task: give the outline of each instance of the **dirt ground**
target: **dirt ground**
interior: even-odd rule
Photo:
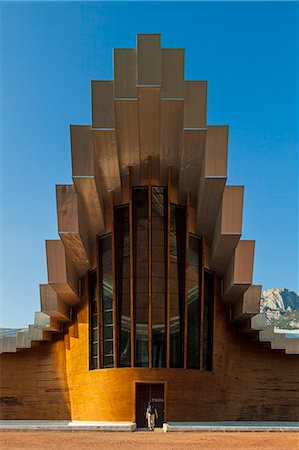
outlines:
[[[46,450],[53,449],[70,450],[93,449],[117,449],[166,450],[174,449],[185,450],[232,450],[236,449],[241,450],[299,450],[299,433],[291,432],[190,432],[187,433],[181,432],[162,433],[159,429],[153,433],[140,431],[131,433],[125,432],[76,432],[15,432],[11,431],[5,432],[0,432],[0,446],[1,450],[8,449],[15,449]]]

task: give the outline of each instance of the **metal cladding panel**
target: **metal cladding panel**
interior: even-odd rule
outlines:
[[[182,145],[180,166],[179,179],[179,190],[181,201],[185,202],[185,195],[188,190],[190,193],[190,204],[195,207],[197,200],[197,195],[199,178],[202,170],[205,149],[206,135],[206,130],[184,130],[182,137]]]
[[[94,242],[97,233],[105,233],[104,211],[99,199],[95,178],[93,177],[81,177],[79,178],[74,178],[74,180],[78,194],[79,219],[80,233],[82,229],[82,235],[86,244],[87,251],[89,251],[87,236],[88,234],[90,242]]]
[[[138,101],[132,100],[115,100],[115,117],[116,127],[117,147],[121,172],[122,185],[128,185],[128,173],[129,167],[132,167],[133,184],[139,184],[140,176],[140,162],[139,139],[138,103]]]
[[[70,320],[70,311],[69,307],[63,300],[59,298],[59,296],[53,287],[48,284],[40,285],[40,295],[41,311],[50,316],[60,321],[64,322]]]
[[[60,233],[61,239],[70,258],[79,277],[82,278],[83,276],[90,267],[90,263],[88,255],[85,247],[79,233]]]
[[[159,160],[160,138],[160,112],[161,108],[160,101],[160,95],[161,91],[160,87],[138,87],[138,104],[139,126],[140,159],[141,161],[141,178],[148,178],[148,158],[150,155],[152,162],[152,177],[159,179]]]
[[[242,186],[225,186],[222,198],[222,203],[218,214],[211,247],[211,266],[218,274],[222,275],[228,264],[234,250],[240,238],[242,230],[242,218],[243,196],[243,192],[244,190]]]
[[[72,125],[70,128],[71,150],[72,162],[72,176],[90,176],[94,175],[94,164],[93,151],[91,131],[90,126],[79,126]]]
[[[185,99],[184,122],[184,128],[206,128],[206,119],[207,87],[207,81],[185,81],[184,85],[185,87],[185,91],[184,95]]]
[[[4,353],[15,353],[17,348],[17,340],[16,336],[6,336],[1,339],[2,349],[1,347],[1,352]]]
[[[92,128],[114,128],[114,107],[113,103],[114,93],[114,81],[91,81],[92,107]]]
[[[162,49],[162,98],[184,98],[185,93],[184,76],[184,49]]]
[[[259,331],[259,340],[262,342],[272,342],[270,341],[274,340],[274,325],[269,325],[265,330]]]
[[[67,278],[66,271],[66,265],[65,250],[63,244],[61,240],[47,240],[46,243],[47,268],[48,270],[48,279],[49,283],[65,283]]]
[[[67,253],[74,265],[79,277],[82,277],[90,265],[87,250],[90,250],[89,240],[86,231],[86,226],[83,230],[82,219],[79,223],[78,210],[78,200],[74,185],[58,185],[56,188],[58,222],[58,231]],[[78,226],[81,221],[81,227]],[[88,182],[91,182],[88,177]]]
[[[136,49],[114,49],[114,98],[137,98],[137,53]]]
[[[30,348],[31,346],[31,341],[29,338],[29,329],[17,332],[16,339],[16,347],[21,349],[22,348]]]
[[[78,277],[72,264],[68,256],[66,255],[63,243],[59,240],[48,240],[46,243],[47,265],[48,271],[48,281],[58,293],[64,295],[63,299],[70,304],[78,303],[79,282]]]
[[[226,178],[206,178],[201,175],[199,183],[197,203],[197,233],[204,236],[206,239],[208,244],[210,245],[213,237],[213,232],[215,227],[224,189]]]
[[[138,86],[153,85],[161,85],[161,55],[160,34],[138,34],[137,37],[138,70]]]
[[[242,321],[252,317],[259,313],[260,309],[261,290],[261,286],[257,285],[251,285],[245,292],[240,300],[235,306],[232,311],[231,317],[232,321]]]
[[[205,165],[205,177],[227,177],[227,164],[228,142],[228,126],[208,126],[207,129],[206,150]]]
[[[243,313],[253,313],[258,314],[260,310],[260,306],[262,290],[262,286],[260,285],[251,285],[245,293],[244,292],[243,299]]]
[[[255,241],[251,240],[240,240],[235,250],[234,269],[233,283],[236,284],[248,283],[250,284],[252,283],[253,271],[254,257]]]
[[[233,233],[238,234],[242,234],[242,216],[243,206],[244,186],[225,186],[222,200],[221,217],[221,233],[225,234],[226,233],[231,234]]]
[[[299,354],[299,339],[297,338],[286,338],[285,345],[285,353],[288,354]]]
[[[272,342],[271,340],[271,349],[274,350],[284,350],[286,345],[285,340],[286,342],[286,339],[285,334],[281,333],[274,333],[274,338]]]
[[[77,233],[79,232],[78,211],[77,196],[74,185],[56,185],[56,203],[57,207],[58,227],[58,232],[70,232]]]
[[[160,174],[161,182],[165,184],[167,180],[168,166],[172,166],[172,182],[174,186],[177,186],[179,177],[179,171],[181,152],[183,125],[184,103],[182,100],[161,100],[161,117],[160,140]]]
[[[37,311],[39,312],[35,312],[34,325],[37,328],[43,330],[56,332],[60,332],[62,331],[62,327],[61,322],[56,320],[52,318],[47,314],[43,313],[45,312]]]
[[[232,256],[234,250],[240,238],[240,234],[230,234],[222,235],[217,231],[218,227],[216,224],[214,236],[211,247],[211,270],[215,271],[218,275],[222,276],[226,269]]]
[[[260,313],[252,317],[250,322],[251,328],[252,330],[257,331],[262,330],[267,328],[267,317],[265,313]]]
[[[107,191],[120,192],[121,188],[121,183],[117,145],[115,130],[94,130],[92,131],[95,155],[95,160],[103,187],[102,191],[106,207],[108,199],[107,196]]]
[[[228,303],[235,303],[240,297],[248,289],[252,282],[254,251],[254,241],[240,240],[236,247],[232,258],[227,268],[224,278],[223,300]]]

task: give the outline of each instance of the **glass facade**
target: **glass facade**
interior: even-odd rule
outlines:
[[[187,334],[187,368],[200,369],[200,350],[201,306],[202,267],[202,241],[199,237],[189,234],[188,268],[187,284],[188,288],[187,309],[188,307]]]
[[[89,365],[90,369],[96,369],[99,367],[98,360],[99,337],[98,322],[98,313],[97,290],[97,275],[96,271],[94,271],[89,273],[88,285],[89,293],[89,316],[90,330],[89,334],[90,352],[90,358]]]
[[[191,234],[187,235],[186,222],[186,207],[169,203],[167,187],[153,186],[132,187],[132,204],[114,207],[114,224],[113,233],[98,238],[99,268],[89,273],[89,325],[90,369],[118,367],[131,367],[134,359],[134,366],[160,368],[164,367],[212,370],[213,350],[213,326],[214,274],[205,269],[203,278],[202,238]],[[188,259],[186,259],[188,245]],[[150,345],[152,350],[150,359]]]
[[[152,215],[152,225],[151,229],[152,233],[151,239],[152,245],[152,367],[166,367],[166,315],[167,311],[166,307],[167,299],[167,213],[167,189],[162,187],[151,187]]]
[[[186,261],[186,211],[185,207],[175,205],[171,205],[170,218],[170,367],[183,367],[184,363],[184,332],[185,310],[185,287]]]
[[[130,306],[130,243],[129,220],[129,205],[125,205],[115,208],[115,265],[116,269],[115,272],[117,323],[117,332],[118,358],[117,365],[121,367],[127,367],[131,365],[131,329]]]
[[[148,187],[133,188],[132,196],[133,208],[133,232],[134,254],[133,260],[134,262],[134,295],[135,317],[135,367],[148,367],[149,361],[149,351],[148,347],[149,339],[149,332],[148,328],[149,324],[149,302],[148,298],[149,290],[149,282],[148,278],[149,270],[149,254],[148,241],[149,237],[148,210]]]
[[[113,293],[112,270],[112,238],[110,234],[99,239],[99,269],[100,279],[99,279],[101,307],[101,345],[102,343],[101,352],[101,367],[105,368],[114,367],[113,340]]]

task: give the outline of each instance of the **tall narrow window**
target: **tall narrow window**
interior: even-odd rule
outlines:
[[[148,310],[149,306],[148,295],[148,270],[149,266],[148,239],[148,187],[133,188],[133,231],[134,253],[134,294],[135,316],[135,365],[138,367],[148,367],[149,359],[148,352],[149,337],[148,332]]]
[[[89,339],[90,344],[89,346],[90,352],[90,356],[89,369],[95,369],[99,368],[98,363],[98,313],[97,290],[97,275],[95,271],[89,273],[88,281],[89,297]]]
[[[130,244],[129,221],[129,209],[128,205],[115,207],[115,253],[116,271],[115,269],[117,316],[117,331],[118,353],[118,360],[117,365],[121,367],[127,367],[131,365],[131,346],[130,323]]]
[[[214,297],[214,274],[206,269],[204,275],[204,309],[203,332],[203,339],[202,348],[203,352],[202,359],[202,370],[212,370],[213,348],[213,319]]]
[[[100,282],[101,310],[102,314],[101,321],[102,327],[101,325],[102,336],[101,367],[105,368],[114,367],[113,344],[113,294],[112,271],[112,239],[110,234],[99,239],[99,264]]]
[[[188,297],[187,301],[188,305],[187,336],[187,367],[190,368],[199,369],[200,365],[200,321],[201,311],[200,313],[201,301],[202,257],[202,241],[200,237],[189,234],[188,272],[187,282],[188,284]]]
[[[166,301],[167,279],[166,275],[167,259],[167,192],[166,188],[160,187],[152,187],[152,367],[166,367]]]
[[[184,361],[184,322],[185,290],[186,250],[186,211],[185,207],[175,205],[171,205],[170,241],[170,367],[183,367]]]

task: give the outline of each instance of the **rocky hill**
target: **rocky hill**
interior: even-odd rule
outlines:
[[[265,312],[267,314],[267,318],[269,322],[275,324],[276,327],[286,329],[299,329],[299,295],[294,292],[284,288],[273,288],[266,290],[262,293],[261,304],[261,312]]]

